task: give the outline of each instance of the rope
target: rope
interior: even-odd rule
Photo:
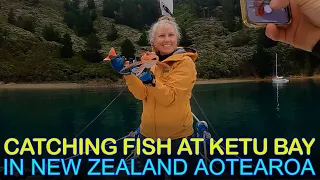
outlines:
[[[203,139],[204,139],[203,143],[204,147],[204,153],[206,166],[208,166],[208,161],[209,163],[207,156],[207,148],[206,143],[207,145],[206,138],[205,134],[203,134]]]
[[[194,113],[192,113],[193,117],[199,122],[201,121],[196,117]]]

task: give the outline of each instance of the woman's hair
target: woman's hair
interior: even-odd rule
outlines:
[[[157,29],[160,25],[172,25],[176,32],[177,37],[178,41],[178,44],[181,38],[180,28],[179,27],[175,21],[176,20],[172,17],[166,16],[162,16],[164,17],[159,18],[157,22],[152,25],[149,31],[149,34],[148,39],[150,44],[152,45],[154,40],[154,36]]]

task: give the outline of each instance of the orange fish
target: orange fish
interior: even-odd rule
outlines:
[[[132,67],[140,65],[140,67],[136,70],[135,74],[138,76],[139,75],[143,72],[143,70],[147,68],[150,69],[152,66],[157,65],[162,66],[164,68],[170,68],[170,66],[168,64],[160,62],[159,59],[159,57],[153,52],[145,52],[147,53],[142,53],[141,57],[141,61],[138,61],[126,66],[126,67],[123,68],[122,71]]]

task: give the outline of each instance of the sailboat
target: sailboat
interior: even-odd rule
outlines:
[[[278,76],[278,65],[277,58],[278,60],[277,56],[278,57],[276,53],[276,66],[275,64],[276,68],[276,75],[272,80],[273,83],[288,83],[289,81],[290,80],[286,79],[282,76]]]

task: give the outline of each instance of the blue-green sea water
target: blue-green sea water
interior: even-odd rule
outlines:
[[[269,82],[255,82],[220,84],[197,85],[192,92],[195,98],[191,99],[193,113],[201,120],[209,120],[210,130],[213,138],[226,138],[233,137],[237,138],[244,137],[269,138],[272,143],[273,138],[281,137],[290,139],[297,138],[316,139],[311,151],[312,157],[320,158],[320,113],[320,80],[294,80],[283,86],[277,86]],[[104,89],[94,89],[46,90],[0,90],[0,140],[2,145],[7,138],[13,137],[19,139],[39,137],[51,138],[51,137],[71,139],[83,131],[78,137],[101,138],[111,137],[117,139],[122,137],[134,130],[139,126],[142,109],[142,103],[134,98],[132,94],[126,90],[106,109],[110,102],[121,92],[122,88]],[[3,145],[0,150],[2,160],[5,156]],[[84,128],[91,123],[85,130]],[[30,158],[32,156],[23,156]]]

